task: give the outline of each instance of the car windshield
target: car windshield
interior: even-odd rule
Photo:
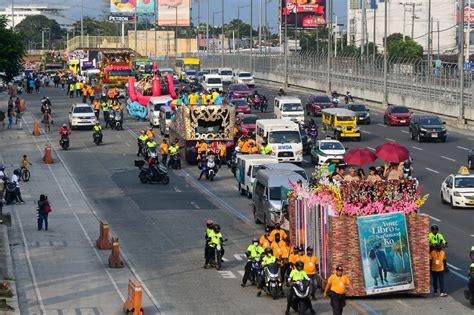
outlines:
[[[291,111],[302,111],[303,109],[301,104],[297,103],[287,103],[282,105],[282,110],[286,112]]]
[[[230,90],[239,91],[249,91],[249,90],[248,86],[244,85],[233,85],[230,89]]]
[[[78,107],[75,107],[73,112],[76,113],[93,113],[93,111],[91,107],[87,106],[82,106]]]
[[[239,77],[251,77],[251,74],[249,73],[239,73]]]
[[[294,130],[296,131],[277,131],[269,132],[269,143],[300,143],[301,141],[301,137],[299,131]]]
[[[253,165],[252,171],[252,175],[250,175],[254,178],[255,178],[258,171],[262,169],[264,169],[266,168],[262,165],[255,165],[254,167]]]
[[[112,70],[110,71],[109,72],[109,76],[131,76],[131,70]]]
[[[317,103],[329,103],[331,102],[329,98],[330,97],[324,96],[316,96],[318,97],[314,97],[313,101]]]
[[[437,117],[431,117],[429,118],[420,118],[420,124],[423,125],[442,125],[442,121]]]
[[[391,111],[393,113],[409,113],[409,111],[407,107],[399,106],[397,107],[393,107]]]
[[[459,178],[455,178],[454,187],[457,188],[474,188],[474,177],[463,177]]]
[[[246,103],[248,102],[242,99],[234,99],[230,102],[235,106],[244,106],[249,105]]]
[[[242,121],[243,124],[256,124],[256,120],[257,122],[258,117],[254,116],[246,116],[244,115],[241,121]]]
[[[196,71],[192,70],[188,70],[190,71],[186,71],[186,75],[196,75]]]
[[[354,121],[354,117],[356,116],[337,116],[337,120],[338,122],[342,122],[345,121],[350,122]]]
[[[305,171],[303,170],[295,170],[294,172],[300,175],[306,180],[307,180],[307,176]]]
[[[228,76],[233,74],[232,71],[226,70],[223,71],[222,72],[221,70],[220,75],[224,75]]]
[[[344,150],[344,147],[341,143],[337,142],[322,142],[320,145],[320,149],[323,150]]]
[[[220,78],[208,78],[208,84],[221,84],[222,82]]]
[[[200,72],[203,74],[210,74],[210,71],[207,69],[205,69]]]
[[[269,199],[272,200],[281,200],[281,187],[271,187],[269,188],[270,194]]]
[[[347,109],[354,111],[366,111],[366,107],[363,105],[351,105],[347,107],[349,108]]]

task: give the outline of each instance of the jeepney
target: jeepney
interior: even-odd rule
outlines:
[[[361,139],[361,132],[357,124],[357,114],[350,110],[342,108],[328,108],[322,110],[322,126],[323,130],[327,131],[328,135],[332,135],[336,140],[353,139],[359,142]]]

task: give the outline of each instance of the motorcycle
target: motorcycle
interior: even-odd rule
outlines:
[[[264,276],[263,269],[261,265],[261,259],[258,255],[252,263],[250,273],[249,280],[250,280],[252,284],[259,284],[264,280]]]
[[[142,160],[135,160],[135,166],[139,168],[140,172],[138,176],[142,183],[162,183],[165,185],[169,184],[169,178],[167,168],[161,164],[157,164],[153,166],[154,170],[150,167],[146,168],[144,166],[146,161]]]
[[[236,170],[237,156],[237,155],[240,151],[240,149],[237,145],[233,152],[231,157],[232,158],[227,161],[228,169],[229,167],[234,175],[235,175]]]
[[[224,251],[224,242],[228,240],[229,239],[225,239],[221,242],[222,243],[215,246],[213,256],[210,261],[210,263],[211,267],[215,267],[218,271],[219,270],[221,269],[222,259]]]
[[[278,92],[278,96],[286,96],[286,93],[283,88],[280,88]]]
[[[310,308],[311,302],[309,298],[310,290],[311,287],[309,281],[305,280],[303,281],[298,281],[293,283],[290,289],[293,291],[293,298],[290,305],[294,310],[300,314],[305,314],[306,310]]]
[[[331,97],[332,98],[331,101],[336,108],[338,106],[340,102],[338,93],[335,91],[333,91]]]
[[[264,97],[261,103],[260,110],[263,113],[267,111],[268,105],[268,100]]]
[[[69,135],[63,134],[62,136],[61,134],[60,145],[64,150],[67,150],[68,149],[70,144],[69,141],[70,143]]]
[[[170,164],[172,169],[176,170],[181,169],[181,161],[179,153],[175,154],[170,156]]]
[[[122,121],[122,116],[121,112],[116,112],[113,116],[112,114],[113,118],[112,116],[111,128],[117,130],[117,131],[122,130],[123,130]]]
[[[251,106],[253,106],[255,110],[257,110],[261,109],[262,102],[262,98],[258,95],[253,95],[250,100]]]
[[[317,140],[318,134],[318,129],[316,124],[313,124],[308,127],[306,132],[311,144],[315,144]]]
[[[283,292],[282,289],[282,285],[280,275],[280,269],[278,264],[274,263],[269,265],[264,269],[264,279],[265,283],[264,287],[263,287],[267,294],[273,295],[272,296],[272,298],[275,299],[278,297],[278,292]]]
[[[103,135],[101,131],[97,131],[95,132],[94,132],[93,136],[93,140],[96,145],[99,146],[102,142]]]
[[[471,305],[474,305],[474,266],[473,268],[471,264],[469,275],[468,285],[468,289],[464,291],[465,295],[465,298],[469,300]],[[471,262],[474,263],[474,245],[471,249],[470,254]]]
[[[210,180],[212,182],[217,172],[217,169],[216,164],[214,159],[209,159],[206,164],[205,166],[207,170],[206,175],[206,179]]]
[[[6,181],[5,192],[5,201],[6,205],[9,205],[13,203],[17,198],[17,189],[16,183],[8,181],[7,183]]]

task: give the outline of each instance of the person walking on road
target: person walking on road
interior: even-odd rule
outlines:
[[[81,93],[81,92],[82,88],[81,90],[82,85],[80,81],[78,79],[75,84],[76,97],[80,97]]]
[[[348,277],[343,274],[343,268],[339,264],[336,268],[336,273],[331,275],[328,280],[324,292],[324,297],[327,297],[329,291],[329,296],[331,300],[331,306],[333,310],[333,315],[340,315],[343,313],[343,309],[346,303],[346,299],[345,295],[348,289],[353,292],[353,288]]]
[[[12,128],[14,114],[14,107],[9,105],[7,110],[8,124],[7,128],[10,129]]]
[[[45,231],[49,230],[48,229],[48,216],[51,211],[51,205],[49,204],[48,197],[43,194],[41,194],[38,203],[38,223],[37,221],[38,227],[38,231],[41,231],[43,227],[43,223],[44,223]]]
[[[69,96],[70,98],[74,98],[75,84],[76,83],[72,82],[69,85]]]
[[[446,260],[446,256],[444,250],[442,249],[443,245],[441,242],[436,245],[435,249],[431,251],[429,256],[431,273],[433,281],[434,292],[435,296],[438,292],[438,283],[439,285],[440,293],[440,297],[445,297],[448,295],[445,293],[444,282],[444,273],[448,270],[445,268]]]

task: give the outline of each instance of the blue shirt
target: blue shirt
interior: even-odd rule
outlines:
[[[215,105],[222,105],[223,103],[223,98],[222,96],[218,96],[217,98],[216,96]]]

